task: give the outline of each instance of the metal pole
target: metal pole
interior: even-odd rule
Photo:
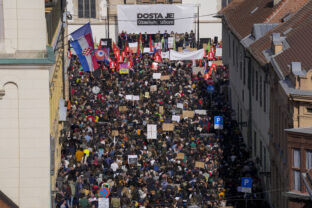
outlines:
[[[199,44],[199,5],[197,5],[197,12],[198,16],[197,23],[197,45],[200,45]],[[197,46],[197,47],[198,47],[199,46]]]

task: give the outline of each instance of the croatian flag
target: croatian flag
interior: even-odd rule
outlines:
[[[72,38],[74,39],[71,43],[72,47],[73,47],[77,54],[84,71],[85,72],[90,71],[92,72],[99,67],[96,58],[95,54],[93,41],[91,27],[90,28],[90,23],[88,23],[83,26],[72,33],[71,34]]]

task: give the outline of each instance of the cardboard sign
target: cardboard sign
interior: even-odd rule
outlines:
[[[119,136],[119,134],[118,130],[113,130],[112,133],[113,138],[115,136]]]
[[[164,114],[164,107],[163,106],[159,106],[159,112],[160,114]]]
[[[129,69],[127,68],[121,68],[119,71],[120,74],[129,74]]]
[[[180,159],[184,159],[185,157],[184,153],[177,153],[177,157],[175,158]]]
[[[216,48],[216,56],[218,57],[222,57],[222,48]]]
[[[219,61],[213,61],[212,64],[216,64],[218,66],[223,65],[223,64],[222,60],[217,60]]]
[[[174,131],[174,124],[170,123],[163,123],[162,126],[162,130],[165,131]]]
[[[157,139],[157,125],[153,124],[148,124],[147,127],[147,139]]]
[[[138,160],[138,156],[136,155],[128,155],[128,164],[137,164]]]
[[[137,46],[135,47],[130,47],[130,51],[131,49],[133,53],[137,53]]]
[[[132,100],[135,101],[139,101],[140,100],[140,96],[138,95],[133,95]]]
[[[126,106],[119,106],[119,112],[126,112],[128,110]]]
[[[192,70],[192,74],[194,75],[196,75],[200,72],[203,76],[205,72],[205,68],[203,67],[193,67]]]
[[[202,162],[196,161],[195,164],[195,168],[203,168],[204,170],[205,166],[204,162]]]
[[[145,98],[149,98],[150,97],[149,92],[145,92]]]
[[[172,121],[175,121],[179,123],[180,121],[180,115],[172,115]]]
[[[183,114],[183,118],[189,117],[187,118],[193,118],[194,116],[194,111],[183,111],[182,116]]]
[[[207,111],[205,110],[195,110],[195,114],[202,115],[207,115]]]
[[[161,73],[153,73],[153,79],[161,79]]]
[[[157,91],[157,85],[153,85],[150,87],[150,91],[153,92]]]
[[[163,81],[166,80],[170,80],[170,75],[163,75],[159,78]]]
[[[177,103],[177,108],[183,109],[184,107],[183,103]]]
[[[120,206],[120,198],[111,198],[111,202],[112,208],[119,208]]]

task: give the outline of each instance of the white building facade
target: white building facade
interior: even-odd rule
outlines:
[[[118,30],[117,11],[117,5],[122,4],[147,4],[162,3],[185,4],[193,4],[196,6],[194,16],[194,22],[192,30],[196,33],[196,39],[198,30],[197,21],[197,12],[199,7],[199,32],[200,38],[214,38],[216,35],[220,41],[222,37],[221,28],[222,30],[222,23],[220,19],[213,17],[221,8],[222,5],[221,0],[210,0],[212,1],[201,0],[128,0],[67,0],[67,13],[70,17],[68,20],[68,32],[71,33],[83,25],[90,21],[94,39],[98,41],[102,38],[110,38],[116,42],[118,34]]]
[[[49,70],[54,61],[52,51],[47,49],[46,45],[47,39],[46,34],[45,9],[45,3],[41,0],[18,0],[14,1],[10,0],[0,0],[0,95],[0,189],[6,195],[20,208],[35,208],[50,207],[50,137],[49,133],[50,129],[49,112]]]

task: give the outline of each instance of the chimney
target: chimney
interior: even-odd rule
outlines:
[[[278,3],[280,3],[281,0],[274,0],[273,3],[275,7]]]
[[[274,53],[274,55],[278,54],[279,53],[283,50],[283,41],[285,38],[280,36],[280,33],[273,33],[272,36],[272,49]]]

